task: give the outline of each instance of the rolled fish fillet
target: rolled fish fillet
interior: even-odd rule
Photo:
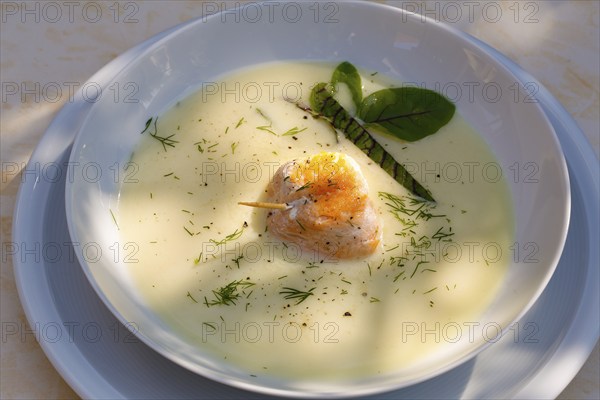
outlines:
[[[272,210],[268,213],[267,222],[269,232],[283,241],[297,244],[304,251],[316,252],[322,258],[350,259],[368,256],[374,252],[379,245],[382,230],[379,219],[368,195],[368,185],[360,170],[359,165],[350,157],[341,153],[323,152],[310,157],[289,161],[280,167],[272,178],[267,190],[268,202],[288,204],[288,208],[280,210]]]

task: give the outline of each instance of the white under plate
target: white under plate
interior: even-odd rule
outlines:
[[[65,184],[71,170],[67,164],[73,140],[92,103],[87,102],[78,94],[74,101],[64,106],[47,131],[31,158],[28,169],[42,172],[40,176],[24,175],[15,211],[13,240],[28,249],[39,245],[42,257],[23,253],[14,259],[16,280],[23,307],[43,349],[56,368],[77,393],[85,398],[194,398],[198,399],[265,398],[265,395],[247,392],[217,383],[197,375],[167,360],[142,343],[110,313],[89,284],[74,255],[81,245],[71,241],[67,228],[64,203]],[[382,395],[377,398],[554,398],[564,389],[586,360],[600,334],[600,279],[598,243],[600,236],[598,222],[599,186],[598,161],[578,126],[557,101],[534,79],[505,57],[465,34],[465,39],[476,42],[493,54],[523,81],[539,85],[537,97],[555,129],[566,157],[571,179],[572,205],[570,229],[562,257],[553,278],[533,308],[498,341],[472,360],[442,375],[422,383]],[[168,32],[164,32],[120,56],[90,79],[102,85],[145,48]]]

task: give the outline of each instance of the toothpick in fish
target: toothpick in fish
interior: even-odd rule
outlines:
[[[280,203],[258,202],[238,202],[239,205],[243,205],[252,207],[261,208],[272,209],[287,210],[292,208],[292,206],[285,203]]]

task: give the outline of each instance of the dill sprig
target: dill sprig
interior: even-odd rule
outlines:
[[[448,232],[444,232],[443,229],[445,227],[440,227],[432,237],[432,239],[436,239],[440,242],[442,240],[447,242],[451,241],[450,237],[454,235],[454,233],[450,231],[453,229],[450,227]]]
[[[301,222],[297,219],[294,221],[296,221],[300,228],[304,231],[306,231],[306,229]]]
[[[394,277],[393,282],[395,282],[404,275],[405,271],[402,271]]]
[[[427,221],[433,218],[445,217],[446,215],[431,214],[431,210],[435,207],[435,203],[432,203],[426,200],[409,196],[399,196],[385,192],[378,192],[379,197],[387,201],[385,204],[390,207],[390,211],[396,219],[401,220],[403,215],[423,219]]]
[[[243,228],[239,229],[237,229],[232,233],[228,235],[224,238],[220,240],[216,241],[218,240],[210,239],[209,241],[217,245],[217,246],[222,245],[230,241],[237,240],[243,233]]]
[[[292,136],[302,132],[306,130],[308,128],[299,129],[301,128],[295,127],[294,127],[279,135],[272,129],[272,123],[269,119],[270,124],[269,125],[257,126],[256,129],[268,132],[276,136]],[[262,113],[260,114],[264,117]]]
[[[422,261],[418,262],[413,271],[410,277],[412,279],[413,277],[416,273],[419,267],[423,264],[427,264],[430,262],[426,261]]]
[[[281,135],[282,136],[292,136],[302,132],[306,130],[307,128],[300,129],[297,127],[293,127]]]
[[[272,122],[270,118],[264,113],[262,109],[258,108],[256,108],[257,113],[262,117],[268,122],[270,123]]]
[[[216,305],[235,305],[238,298],[244,293],[243,290],[244,289],[251,287],[255,285],[255,283],[245,280],[240,279],[236,281],[235,280],[224,286],[215,290],[211,290],[215,298],[216,299],[209,301],[205,296],[205,305],[208,307]]]
[[[172,134],[168,136],[164,137],[158,135],[158,131],[157,126],[158,117],[150,117],[146,122],[144,130],[139,134],[142,134],[148,131],[149,135],[161,143],[163,147],[164,151],[167,151],[167,146],[171,147],[175,147],[175,143],[180,143],[172,138],[176,135]],[[149,129],[151,125],[153,120],[155,120],[153,124],[154,132],[150,132]]]
[[[186,297],[189,297],[194,303],[198,303],[194,297],[193,297],[189,291],[188,290]]]
[[[315,286],[307,291],[303,291],[296,289],[288,287],[283,287],[283,290],[278,293],[283,294],[285,299],[299,299],[295,304],[296,305],[300,304],[310,296],[314,294],[313,292],[316,288]]]
[[[203,322],[203,325],[205,325],[213,329],[214,330],[216,330],[217,329],[215,325],[211,323],[205,322]]]
[[[390,259],[390,266],[394,266],[395,265],[398,267],[404,267],[405,265],[409,260],[407,257],[401,256],[391,256]]]
[[[269,126],[259,126],[255,128],[258,130],[265,131],[270,133],[276,136],[279,136],[271,129],[272,127],[272,125],[267,125]]]
[[[113,209],[109,209],[112,219],[118,230],[120,230],[120,229],[115,216],[112,210]]]
[[[236,264],[238,269],[240,268],[240,262],[244,257],[244,255],[241,255],[236,258],[233,258],[232,261]]]
[[[411,279],[418,273],[437,272],[436,268],[426,268],[425,265],[431,262],[436,263],[435,258],[437,248],[433,243],[446,242],[452,242],[454,234],[452,231],[451,220],[444,215],[434,213],[436,204],[421,199],[408,196],[400,196],[385,192],[378,192],[379,196],[385,203],[389,211],[402,226],[395,234],[408,240],[402,247],[402,254],[390,257],[389,266],[402,268],[409,267],[411,272],[398,271],[392,280],[396,282],[400,280]],[[442,218],[450,225],[442,224],[435,227],[426,226],[419,228],[420,220],[427,221],[433,218]],[[424,234],[417,234],[421,228],[427,228]],[[388,251],[398,249],[398,245]]]

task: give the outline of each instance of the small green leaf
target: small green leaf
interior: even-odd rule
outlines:
[[[455,111],[455,105],[443,96],[436,92],[431,90],[413,87],[384,89],[373,93],[364,99],[358,110],[358,116],[366,123],[378,126],[388,133],[398,138],[412,142],[423,138],[436,132],[451,120]]]
[[[362,100],[362,89],[361,78],[356,68],[350,63],[346,61],[338,65],[334,71],[332,76],[331,83],[335,91],[337,92],[338,83],[345,83],[351,92],[353,101],[357,108],[358,108]]]
[[[317,113],[328,120],[334,128],[341,130],[347,138],[366,154],[393,178],[407,189],[416,195],[426,200],[433,202],[435,201],[429,191],[424,187],[408,172],[404,166],[396,161],[375,139],[358,121],[351,117],[349,113],[332,97],[330,86],[324,83],[319,83],[313,89],[311,93],[310,100],[312,111]]]

